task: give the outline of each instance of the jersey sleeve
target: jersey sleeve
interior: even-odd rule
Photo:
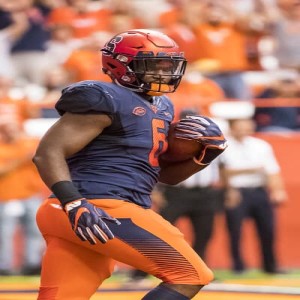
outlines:
[[[75,84],[63,89],[62,94],[55,107],[59,114],[62,115],[66,112],[81,114],[107,114],[112,117],[117,111],[117,104],[109,93],[106,93],[104,88],[99,84],[91,82],[83,82]]]

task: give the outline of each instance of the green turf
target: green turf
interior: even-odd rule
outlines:
[[[0,276],[0,284],[3,283],[16,283],[20,282],[25,283],[38,283],[39,281],[39,277],[37,276]]]
[[[235,273],[229,270],[214,270],[215,277],[216,277],[219,281],[237,279],[235,280],[244,279],[268,279],[276,277],[277,278],[284,278],[299,279],[300,281],[300,269],[289,269],[286,274],[267,274],[257,269],[252,269],[250,270],[245,271],[247,272],[239,273]]]
[[[248,279],[262,280],[266,280],[276,278],[299,280],[300,285],[300,269],[292,269],[288,270],[287,274],[282,274],[270,275],[262,272],[262,271],[256,269],[252,269],[245,272],[237,274],[229,270],[214,270],[215,278],[217,282],[224,282],[228,280],[232,280],[236,281]],[[39,276],[0,276],[0,283],[15,283],[19,282],[26,283],[26,282],[31,283],[37,283],[38,285],[39,280]],[[129,279],[128,272],[115,272],[110,278],[106,280],[107,283],[111,283],[124,282]],[[152,281],[157,281],[157,279],[150,276],[148,278],[154,280]]]

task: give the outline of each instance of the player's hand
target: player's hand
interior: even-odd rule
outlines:
[[[207,165],[223,152],[227,146],[227,142],[222,132],[217,124],[213,122],[210,118],[202,116],[188,116],[184,119],[181,119],[177,124],[175,128],[175,134],[176,138],[191,140],[195,140],[203,145],[202,150],[198,157],[193,158],[195,162],[201,165]]]
[[[114,238],[114,235],[105,222],[111,222],[120,225],[120,222],[116,219],[109,216],[106,212],[90,203],[85,199],[85,198],[73,201],[66,204],[64,208],[69,218],[73,230],[79,238],[83,241],[88,241],[93,245],[97,243],[96,238],[102,243],[105,243],[109,240]]]

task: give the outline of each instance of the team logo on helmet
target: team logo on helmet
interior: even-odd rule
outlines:
[[[115,48],[116,48],[116,44],[120,43],[123,38],[122,36],[117,36],[115,37],[108,42],[104,47],[104,49],[110,52],[114,52]]]

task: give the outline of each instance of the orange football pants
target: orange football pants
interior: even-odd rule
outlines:
[[[145,209],[129,202],[113,199],[89,200],[95,205],[120,221],[121,225],[107,223],[116,237],[105,244],[98,242],[95,246],[86,241],[81,241],[72,230],[67,216],[59,204],[58,199],[47,199],[38,210],[37,217],[38,226],[46,241],[47,245],[42,263],[41,282],[38,300],[88,300],[96,291],[103,281],[112,274],[115,260],[124,263],[153,275],[167,283],[172,284],[206,285],[214,278],[212,272],[184,239],[182,233],[175,227],[165,220],[161,216],[150,209]]]

